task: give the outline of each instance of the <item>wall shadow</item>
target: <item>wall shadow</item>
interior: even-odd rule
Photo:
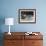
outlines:
[[[0,16],[0,46],[4,46],[3,43],[4,36],[3,35],[4,33],[2,31],[2,26],[4,25],[5,21],[5,17],[4,16]]]

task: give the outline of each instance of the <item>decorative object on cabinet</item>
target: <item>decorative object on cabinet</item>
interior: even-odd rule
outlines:
[[[43,35],[39,32],[33,32],[31,33],[35,33],[39,35],[28,35],[24,34],[28,32],[11,32],[11,35],[8,35],[6,31],[4,34],[4,46],[43,46]]]
[[[26,31],[25,35],[39,35],[37,33],[27,32]]]
[[[19,18],[19,20],[18,18],[19,23],[36,23],[36,9],[19,9],[19,15],[18,13]]]
[[[14,18],[5,18],[5,25],[9,25],[9,30],[8,34],[11,35],[10,30],[10,25],[13,25],[14,23]]]

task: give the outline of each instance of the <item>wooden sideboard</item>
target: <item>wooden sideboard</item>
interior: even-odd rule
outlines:
[[[6,31],[4,34],[4,46],[43,46],[43,35],[39,32],[34,32],[32,33],[37,33],[39,35],[25,35],[26,32],[11,32],[11,35],[8,35]]]

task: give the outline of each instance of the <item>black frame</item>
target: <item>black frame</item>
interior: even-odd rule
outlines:
[[[30,23],[36,23],[36,9],[19,9],[18,12],[18,22],[21,23],[25,23],[23,24]],[[26,17],[27,16],[31,15],[35,17],[34,18],[32,17],[34,20],[35,21],[31,20],[33,21],[29,20],[31,21],[25,21],[27,19],[24,20],[23,18],[24,21],[21,21],[22,19],[22,13],[24,15],[26,13]],[[27,20],[30,18],[28,16],[28,19]],[[30,13],[31,13],[32,14],[30,14]],[[25,12],[25,11],[26,11],[26,12]],[[28,14],[29,14],[29,15],[28,15]]]

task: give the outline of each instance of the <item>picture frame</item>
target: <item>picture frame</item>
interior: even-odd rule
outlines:
[[[18,14],[18,18],[19,16],[18,21],[20,23],[36,23],[36,9],[19,9]]]

